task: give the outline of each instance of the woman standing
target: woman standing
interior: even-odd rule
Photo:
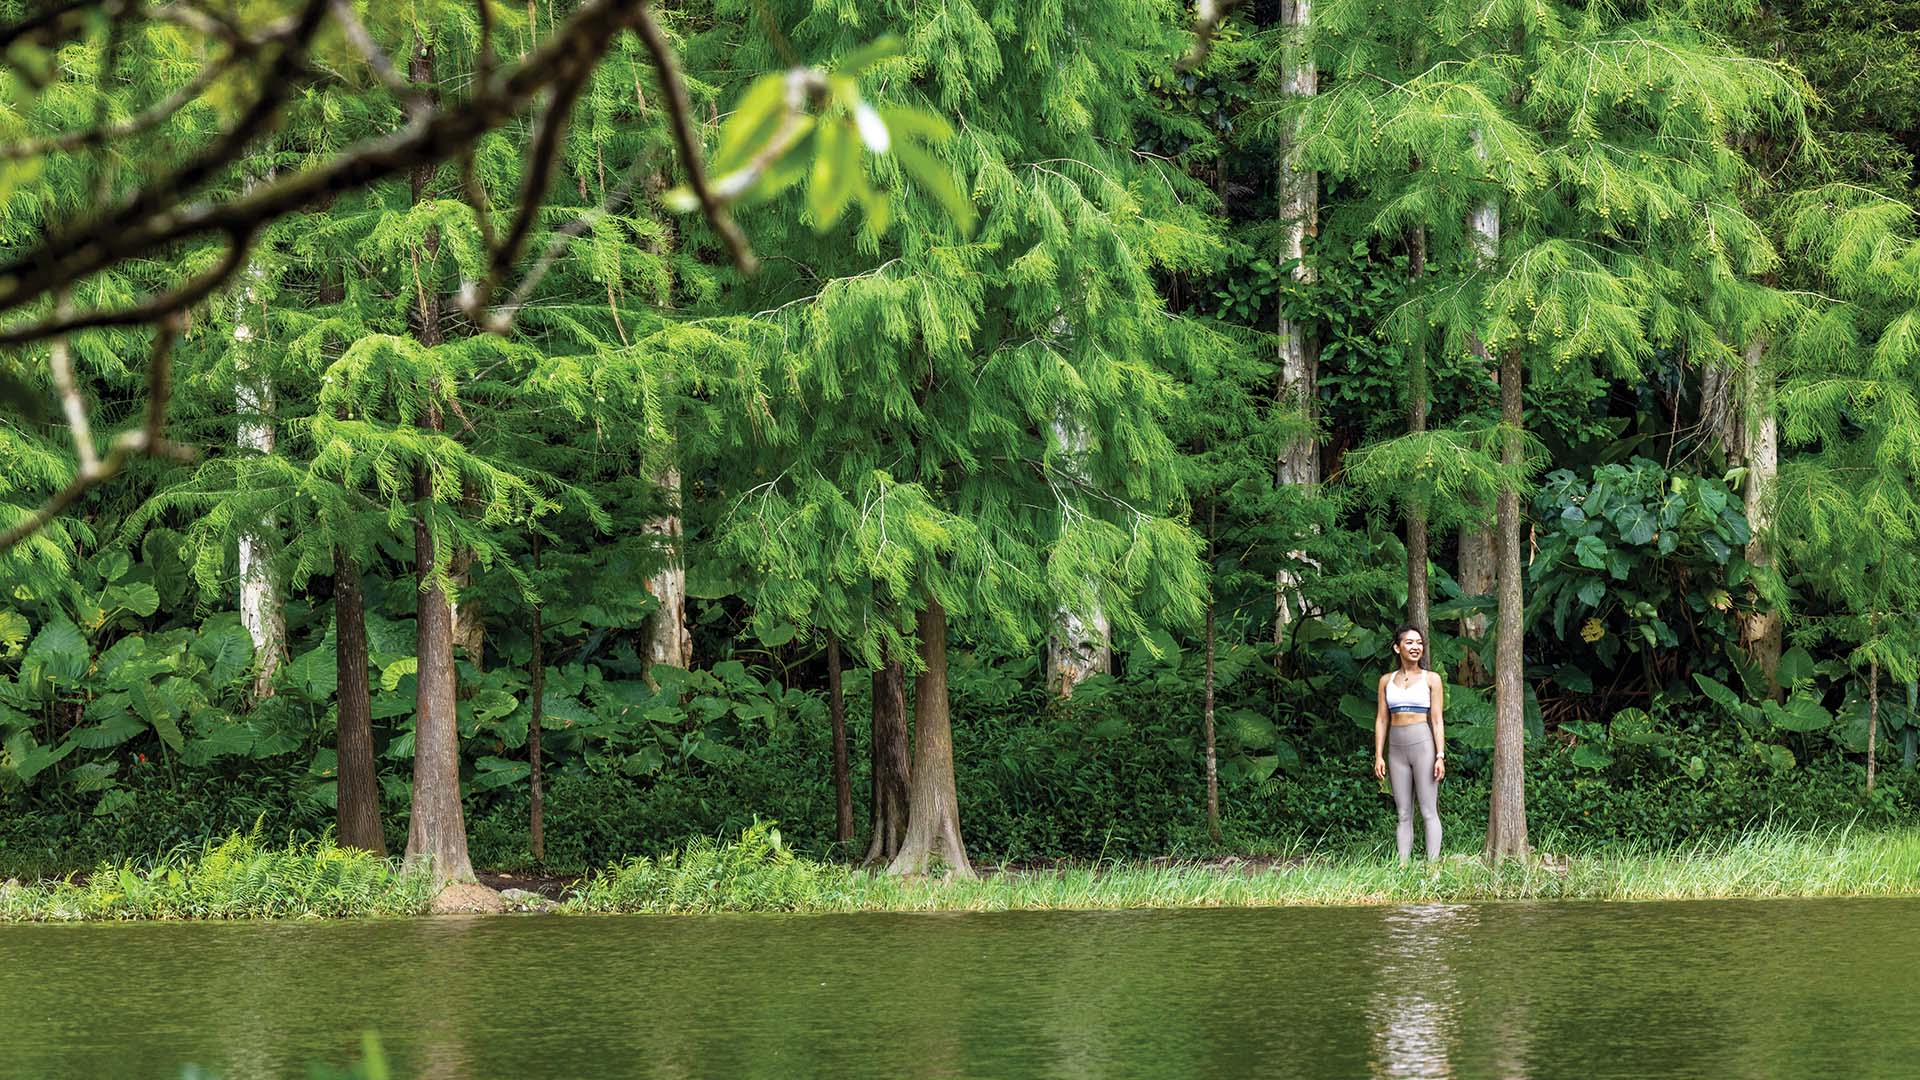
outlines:
[[[1424,823],[1427,860],[1437,860],[1441,845],[1441,827],[1437,811],[1437,786],[1444,776],[1444,683],[1439,675],[1424,668],[1425,640],[1416,627],[1403,626],[1395,632],[1393,650],[1399,660],[1396,670],[1379,679],[1375,733],[1375,776],[1388,778],[1398,811],[1397,848],[1400,863],[1410,861],[1415,803]]]

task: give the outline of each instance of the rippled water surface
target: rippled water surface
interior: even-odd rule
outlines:
[[[177,1078],[190,1062],[229,1078],[305,1076],[309,1063],[347,1064],[367,1028],[379,1031],[399,1076],[450,1078],[591,1077],[1220,1077],[1767,1078],[1920,1076],[1920,900],[1828,900],[1649,904],[1515,904],[1364,909],[797,917],[511,917],[314,924],[0,926],[0,1076]]]

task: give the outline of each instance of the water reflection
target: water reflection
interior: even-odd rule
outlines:
[[[1383,913],[1380,942],[1374,951],[1377,962],[1376,987],[1369,996],[1368,1014],[1373,1030],[1371,1074],[1379,1080],[1450,1080],[1455,1074],[1452,1060],[1459,1006],[1457,982],[1447,957],[1454,938],[1467,934],[1477,922],[1479,912],[1470,906],[1437,904],[1392,908]]]
[[[1373,909],[820,917],[512,918],[222,925],[0,926],[0,970],[25,973],[0,983],[0,1077],[174,1080],[194,1061],[230,1080],[277,1080],[358,1058],[362,1031],[379,1030],[396,1076],[464,1080],[612,1077],[1039,1078],[1429,1078],[1463,1080],[1641,1080],[1653,1076],[1813,1079],[1915,1075],[1920,1028],[1897,1020],[1920,995],[1920,968],[1901,947],[1920,923],[1920,900],[1673,904],[1509,904]]]

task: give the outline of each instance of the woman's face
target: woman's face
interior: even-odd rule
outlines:
[[[1410,661],[1418,663],[1424,654],[1424,640],[1418,632],[1410,631],[1403,634],[1399,642],[1398,648],[1401,655]]]

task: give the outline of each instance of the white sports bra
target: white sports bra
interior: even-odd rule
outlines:
[[[1402,712],[1429,713],[1431,702],[1431,692],[1423,673],[1416,685],[1404,687],[1397,684],[1397,673],[1388,676],[1385,694],[1386,706],[1389,713]]]

